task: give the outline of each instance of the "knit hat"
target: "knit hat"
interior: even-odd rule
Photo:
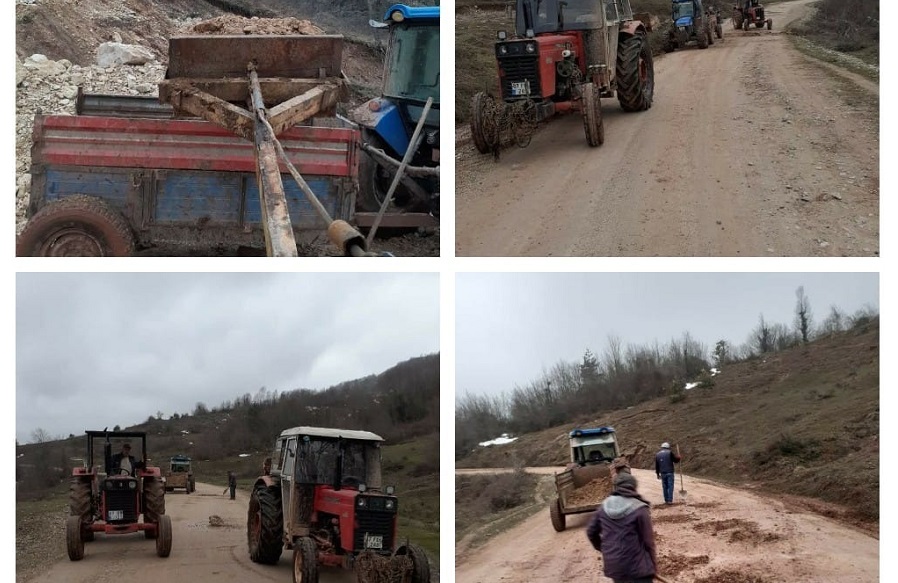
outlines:
[[[615,477],[613,483],[616,488],[619,486],[631,486],[635,489],[637,482],[635,477],[631,473],[625,472],[619,472]]]

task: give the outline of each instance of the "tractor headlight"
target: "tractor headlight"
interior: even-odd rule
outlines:
[[[367,506],[367,499],[363,497],[359,496],[361,497],[357,497],[357,501],[356,503],[359,508],[366,508]]]
[[[387,499],[385,502],[385,509],[388,510],[393,510],[395,507],[395,501],[391,499]]]
[[[536,49],[536,44],[534,43],[527,43],[525,46],[525,51],[529,53],[535,53]]]
[[[499,53],[502,55],[506,55],[508,52],[508,47],[505,45],[501,45],[499,48]]]
[[[397,10],[391,14],[391,19],[395,22],[401,22],[404,20],[404,16],[401,11]]]
[[[134,490],[136,487],[136,482],[132,481],[129,481],[129,489]]]

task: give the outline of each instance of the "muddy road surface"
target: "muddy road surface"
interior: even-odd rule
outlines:
[[[673,583],[751,581],[755,583],[863,583],[879,580],[879,541],[869,535],[817,515],[793,510],[778,499],[685,476],[683,484],[687,494],[682,498],[679,477],[675,487],[675,504],[664,507],[660,483],[652,471],[634,470],[640,492],[651,504],[661,575]],[[475,549],[461,540],[456,550],[456,583],[490,583],[582,581],[611,581],[602,576],[601,555],[592,548],[584,535],[590,514],[567,516],[567,530],[560,533],[553,531],[547,508]],[[551,474],[561,468],[535,468],[534,473]],[[457,472],[486,473],[490,470],[459,470]]]
[[[249,559],[245,530],[249,493],[238,492],[236,501],[232,501],[222,494],[222,489],[212,485],[197,483],[197,493],[187,495],[180,491],[166,494],[166,513],[171,516],[173,524],[173,542],[170,557],[160,558],[155,555],[155,541],[145,539],[143,533],[115,536],[97,535],[94,542],[86,543],[84,560],[74,562],[65,559],[53,565],[40,575],[28,581],[36,583],[109,583],[124,580],[134,583],[155,583],[161,581],[188,581],[198,583],[244,582],[249,581],[288,583],[292,582],[292,552],[285,551],[277,565],[258,565]],[[321,569],[321,583],[353,583],[357,580],[351,573],[333,569]],[[209,526],[212,515],[222,518],[223,526]]]
[[[460,128],[457,146],[456,254],[460,256],[876,256],[879,252],[879,185],[878,86],[799,53],[782,28],[808,15],[812,0],[796,0],[768,6],[774,30],[734,31],[731,19],[724,22],[724,39],[705,50],[690,47],[656,58],[654,106],[646,112],[624,113],[615,99],[602,99],[606,142],[599,148],[587,147],[580,113],[557,117],[537,130],[529,147],[503,149],[499,162],[474,150],[467,128]]]

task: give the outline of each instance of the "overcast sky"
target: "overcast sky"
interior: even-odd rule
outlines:
[[[82,434],[84,430],[136,424],[161,410],[164,414],[192,412],[198,401],[211,407],[264,386],[269,390],[316,389],[382,371],[403,360],[439,351],[439,274],[297,274],[273,273],[203,274],[18,273],[16,280],[16,435],[20,442],[30,441],[32,432],[39,427],[54,435]]]
[[[850,314],[866,305],[879,308],[878,273],[623,273],[619,274],[581,273],[459,273],[456,284],[456,383],[458,392],[498,394],[531,381],[560,360],[579,361],[587,348],[600,355],[604,352],[609,334],[619,336],[624,344],[640,345],[680,338],[686,330],[710,349],[721,338],[738,345],[744,343],[763,312],[766,321],[793,325],[797,288],[803,285],[811,305],[815,323],[819,323],[834,304]]]

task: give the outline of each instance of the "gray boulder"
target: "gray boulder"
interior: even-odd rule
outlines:
[[[120,65],[141,65],[155,60],[155,54],[149,49],[139,45],[132,45],[114,42],[105,42],[98,47],[97,54],[97,64],[101,67],[112,67]]]

